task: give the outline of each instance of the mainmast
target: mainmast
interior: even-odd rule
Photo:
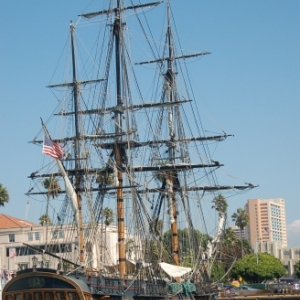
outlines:
[[[123,111],[128,108],[123,106],[124,99],[122,99],[122,92],[127,84],[122,79],[123,72],[126,72],[126,67],[122,65],[124,63],[122,50],[123,36],[122,20],[121,15],[124,10],[134,10],[141,8],[152,6],[155,6],[161,3],[160,1],[149,3],[122,7],[121,0],[117,0],[117,4],[116,8],[110,8],[110,9],[92,13],[82,14],[81,16],[88,18],[92,18],[101,15],[114,13],[115,19],[112,27],[113,29],[115,54],[116,87],[116,99],[117,105],[111,109],[114,114],[115,128],[115,137],[114,144],[108,147],[113,149],[113,153],[117,170],[117,213],[118,235],[119,269],[119,273],[120,277],[126,274],[125,238],[124,208],[123,197],[124,192],[123,179],[124,166],[126,163],[124,142],[122,137],[123,133],[122,121]]]
[[[120,144],[117,142],[122,142],[122,109],[117,109],[114,113],[116,125],[115,126],[115,131],[118,137],[115,144],[114,150],[114,154],[116,163],[118,183],[117,196],[117,212],[118,234],[119,265],[119,273],[121,277],[126,274],[125,234],[124,217],[123,180],[122,165],[123,163],[121,154],[122,150]],[[115,42],[116,76],[117,107],[121,108],[123,105],[121,90],[122,90],[121,73],[121,52],[120,52],[122,33],[121,8],[120,0],[117,0],[117,8],[115,12],[115,19],[113,27],[113,31]]]

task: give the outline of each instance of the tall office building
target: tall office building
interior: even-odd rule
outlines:
[[[249,230],[249,237],[250,243],[254,248],[258,243],[267,242],[275,242],[279,243],[283,247],[287,247],[286,219],[285,214],[285,203],[284,199],[277,198],[275,199],[249,199],[246,205],[246,209],[249,215],[250,219],[248,228]]]

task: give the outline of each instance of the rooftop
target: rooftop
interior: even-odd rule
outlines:
[[[4,214],[0,214],[0,229],[20,228],[24,228],[28,227],[37,226],[37,224],[33,223],[23,220],[10,216]]]

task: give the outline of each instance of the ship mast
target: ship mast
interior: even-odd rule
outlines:
[[[80,255],[79,260],[80,258],[80,263],[84,264],[84,252],[83,231],[82,210],[81,187],[82,176],[80,171],[81,167],[80,158],[80,147],[79,140],[80,142],[79,119],[79,113],[78,115],[79,107],[79,97],[78,99],[79,86],[76,75],[76,62],[74,42],[74,34],[75,28],[72,22],[70,24],[71,42],[72,60],[73,82],[72,86],[73,86],[74,115],[75,117],[75,149],[74,147],[75,155],[75,190],[77,197],[78,210],[78,214],[79,220],[78,219],[79,245]]]
[[[124,214],[123,183],[122,163],[123,164],[121,152],[122,152],[121,145],[117,143],[122,141],[122,110],[117,108],[114,114],[116,123],[115,128],[116,135],[119,136],[116,141],[114,149],[114,154],[116,163],[118,183],[117,196],[117,213],[118,235],[119,264],[119,271],[120,277],[126,274],[125,240]],[[117,8],[115,12],[115,19],[113,27],[113,31],[115,42],[116,76],[117,107],[122,108],[123,104],[121,92],[122,88],[121,75],[121,66],[120,37],[122,37],[122,24],[120,10],[121,12],[121,4],[119,0],[117,2]]]
[[[170,170],[168,173],[166,180],[166,186],[168,190],[169,204],[170,219],[172,236],[172,253],[175,266],[176,265],[180,265],[179,251],[178,234],[177,217],[176,198],[174,193],[173,188],[175,182],[175,178],[177,175],[175,169],[174,171]],[[170,6],[168,1],[167,6],[168,25],[167,34],[168,52],[167,67],[167,71],[165,75],[165,92],[168,104],[176,100],[174,92],[175,79],[173,69],[173,62],[172,64],[173,56],[172,37],[170,17]],[[174,166],[175,160],[175,134],[173,118],[173,114],[172,105],[168,106],[168,117],[169,135],[170,141],[168,149],[169,157],[169,162]]]

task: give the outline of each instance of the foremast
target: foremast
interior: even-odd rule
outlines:
[[[177,176],[176,171],[170,170],[167,175],[166,181],[166,185],[168,190],[170,220],[172,236],[172,253],[175,266],[176,265],[180,265],[179,250],[178,234],[177,215],[176,198],[173,189],[174,183]],[[164,85],[167,102],[172,103],[173,101],[177,101],[176,96],[174,92],[175,82],[175,78],[173,70],[173,65],[172,61],[173,57],[172,36],[171,26],[170,19],[170,8],[168,2],[168,27],[167,31],[168,53],[169,55],[167,63],[167,71],[165,75],[165,85]],[[170,143],[168,148],[169,160],[170,164],[175,165],[175,132],[174,127],[172,106],[169,106],[168,111],[169,133]]]
[[[72,22],[70,24],[71,43],[72,59],[73,81],[73,98],[74,102],[75,130],[75,146],[74,150],[75,158],[75,191],[77,196],[78,212],[79,218],[78,223],[79,235],[78,240],[79,238],[79,252],[80,250],[79,259],[81,264],[85,263],[84,262],[84,241],[83,231],[82,208],[82,200],[81,196],[82,178],[82,173],[77,170],[81,170],[80,149],[80,142],[79,119],[79,113],[78,115],[79,107],[79,97],[78,99],[79,85],[77,80],[76,71],[76,61],[74,43],[74,32],[75,28]]]
[[[70,26],[71,48],[72,70],[72,81],[70,82],[59,84],[49,85],[48,88],[65,87],[72,87],[73,103],[74,108],[73,111],[66,114],[58,114],[61,115],[73,115],[74,119],[75,135],[70,139],[73,141],[74,149],[74,169],[66,172],[61,162],[60,162],[60,173],[54,174],[57,176],[63,176],[66,184],[66,195],[74,202],[78,202],[72,204],[73,207],[76,203],[77,210],[76,215],[74,212],[74,217],[76,222],[78,235],[77,240],[79,251],[79,261],[82,267],[85,263],[85,251],[82,208],[82,195],[85,191],[83,186],[84,182],[84,168],[82,164],[83,159],[81,151],[81,142],[83,135],[81,131],[81,122],[80,117],[81,111],[79,94],[80,96],[80,86],[97,82],[102,81],[101,79],[82,81],[78,81],[77,76],[75,45],[75,26],[71,21]],[[45,177],[49,174],[39,175],[33,174],[30,178],[39,177]],[[74,189],[68,177],[69,176],[75,178],[74,182]],[[67,139],[63,139],[65,142]]]

